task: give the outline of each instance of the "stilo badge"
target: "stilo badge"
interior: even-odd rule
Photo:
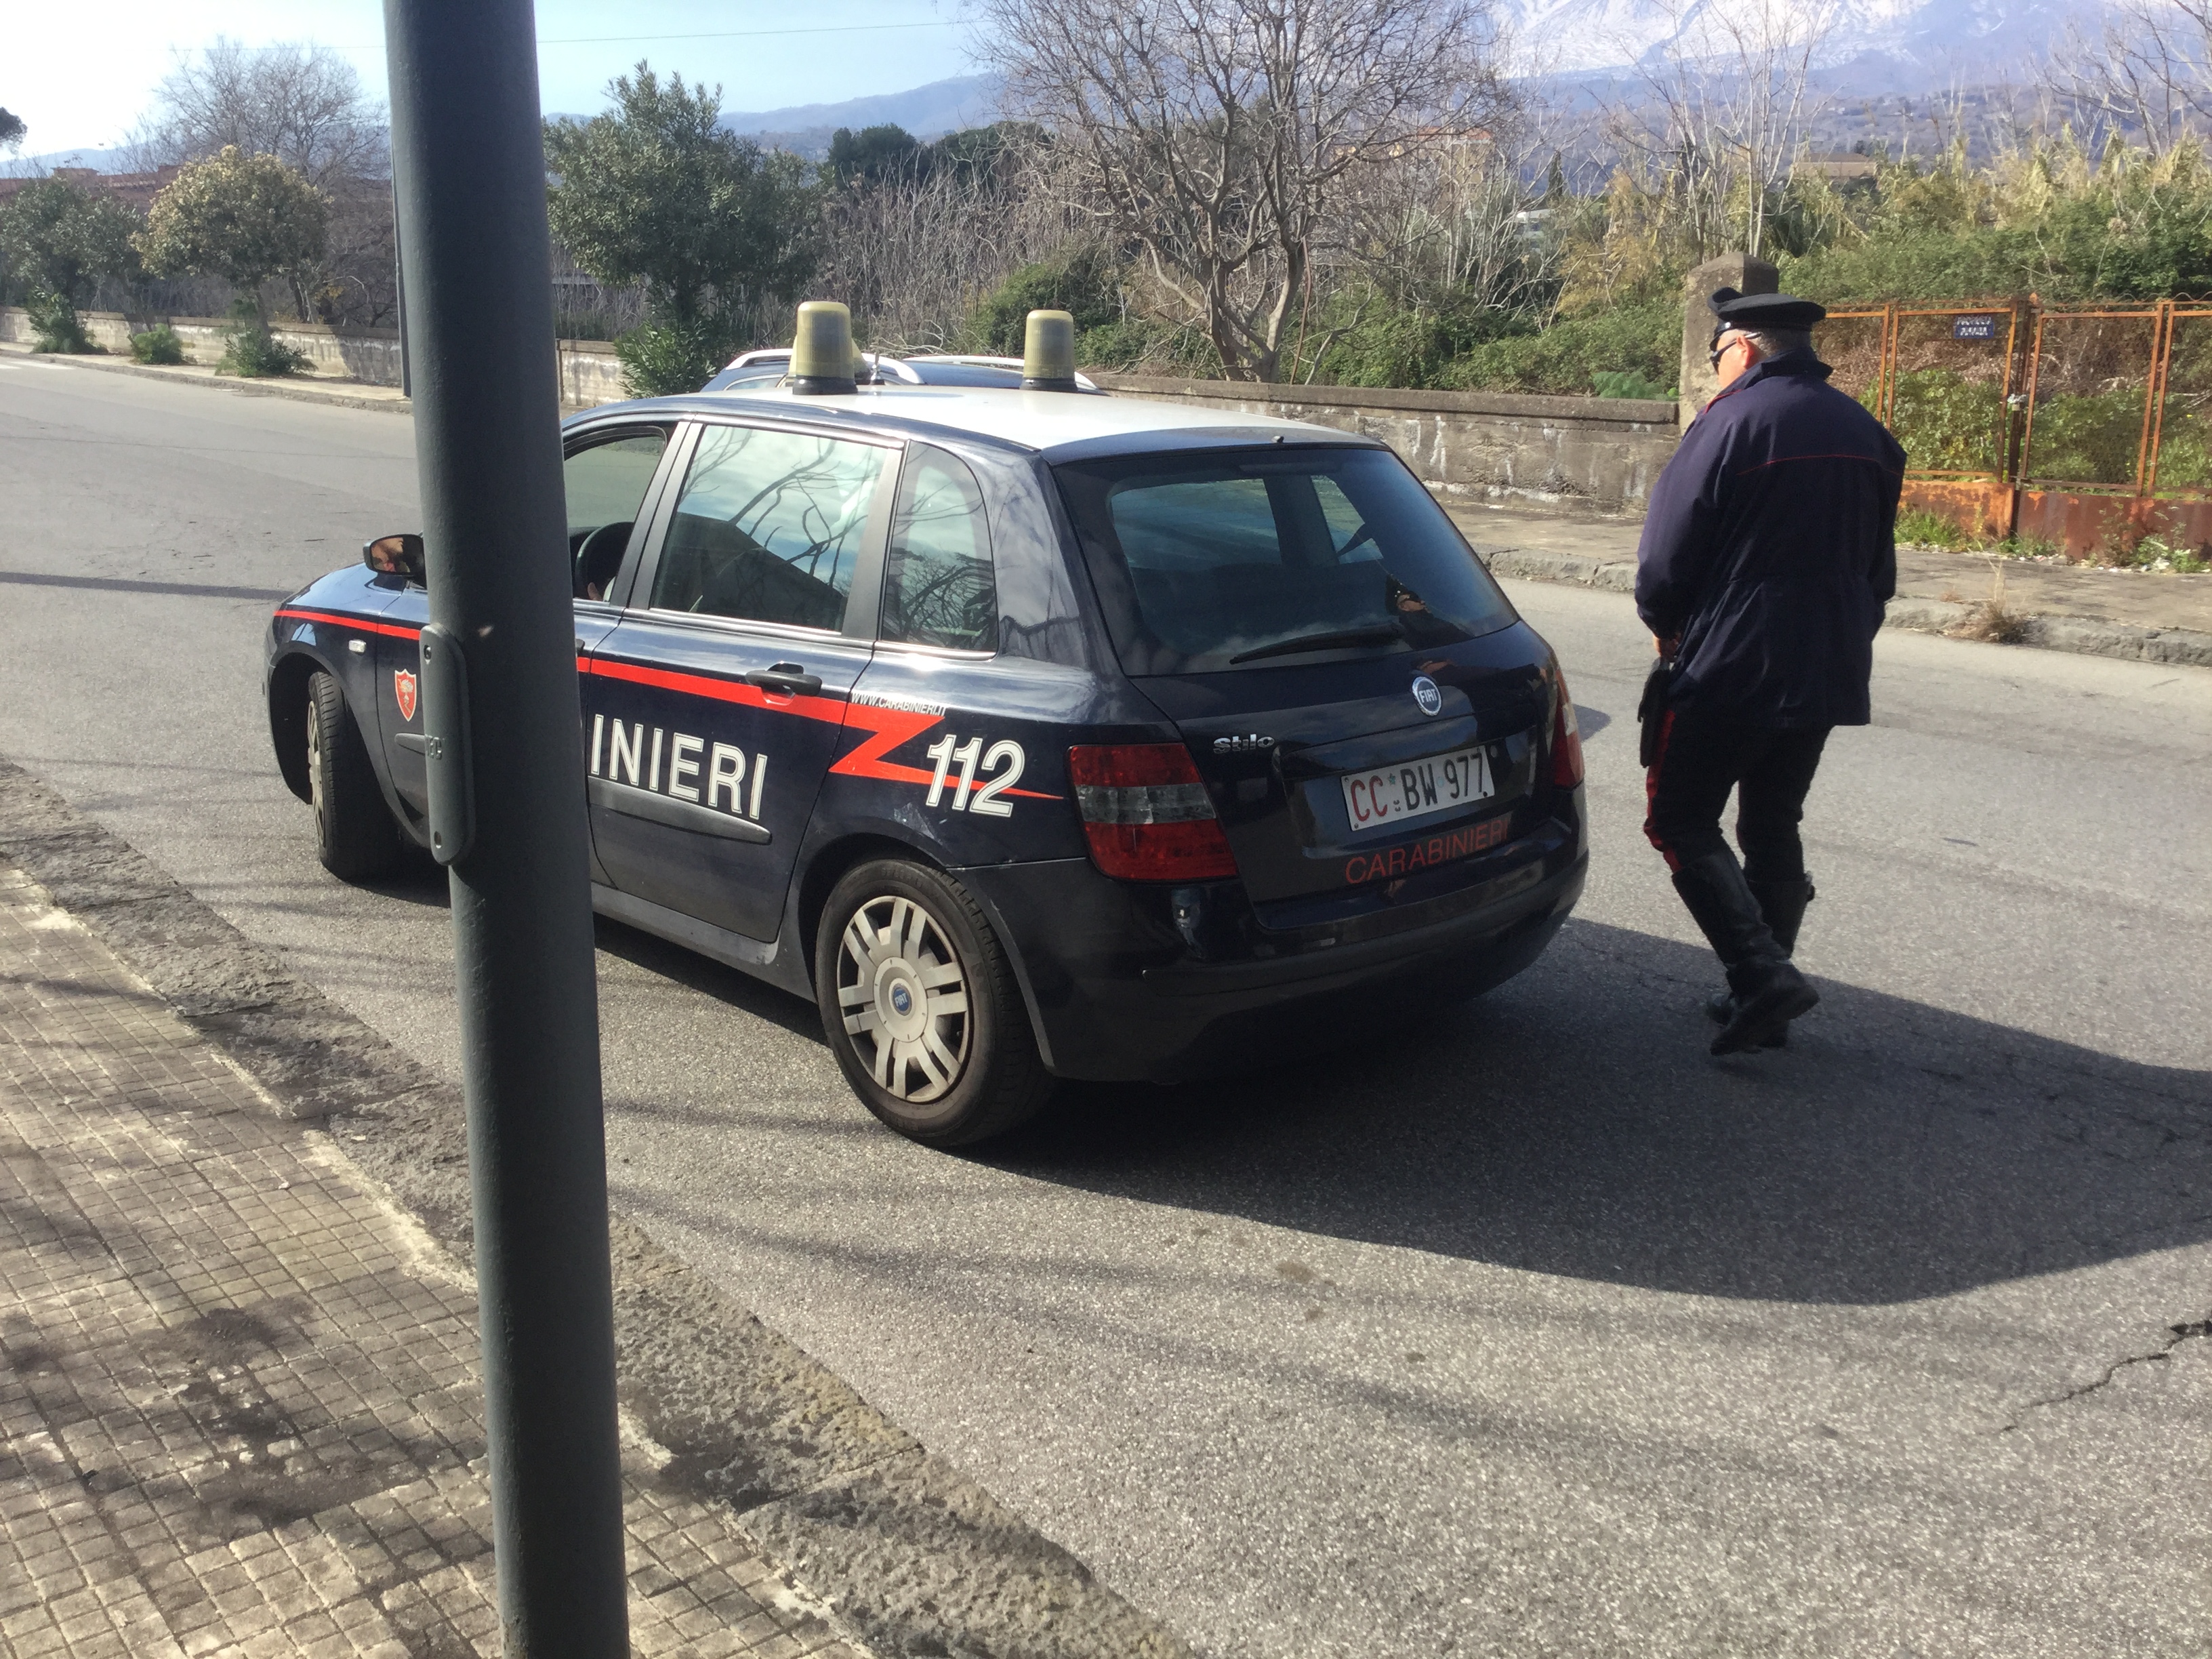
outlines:
[[[1414,700],[1425,714],[1433,717],[1440,713],[1443,706],[1443,696],[1437,684],[1425,674],[1413,678],[1410,689]]]

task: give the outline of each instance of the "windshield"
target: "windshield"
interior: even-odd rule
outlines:
[[[1313,447],[1128,457],[1064,465],[1055,469],[1125,671],[1132,674],[1189,672],[1288,664],[1307,653],[1432,649],[1510,626],[1516,615],[1440,507],[1395,456],[1382,449]]]

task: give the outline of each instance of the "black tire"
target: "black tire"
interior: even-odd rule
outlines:
[[[816,943],[816,988],[827,1040],[849,1083],[870,1110],[890,1128],[922,1144],[939,1147],[969,1145],[1006,1132],[1036,1114],[1055,1086],[1042,1061],[1018,984],[988,920],[960,884],[928,866],[901,860],[878,860],[858,866],[837,883],[823,908]]]
[[[366,747],[336,678],[319,670],[309,678],[307,735],[311,805],[315,815],[317,849],[321,863],[334,875],[350,883],[386,876],[397,867],[402,851],[400,832],[384,799]]]

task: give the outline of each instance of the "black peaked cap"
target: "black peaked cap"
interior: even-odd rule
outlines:
[[[1809,329],[1826,318],[1826,309],[1816,302],[1783,294],[1743,295],[1735,289],[1724,287],[1714,291],[1707,301],[1720,328],[1770,328],[1799,330]]]

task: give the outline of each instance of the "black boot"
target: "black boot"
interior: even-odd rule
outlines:
[[[1793,880],[1779,882],[1746,882],[1759,904],[1762,917],[1784,954],[1794,957],[1794,947],[1807,907],[1817,895],[1810,878],[1802,876]],[[1724,988],[1710,996],[1705,1006],[1708,1015],[1716,1024],[1727,1025],[1735,1016],[1735,994]],[[1786,1022],[1765,1040],[1763,1047],[1784,1048],[1789,1039]]]
[[[1724,848],[1682,866],[1673,877],[1677,890],[1726,969],[1735,1006],[1729,1021],[1711,1046],[1715,1055],[1750,1051],[1818,1002],[1818,994],[1793,967],[1769,927],[1734,855]]]

